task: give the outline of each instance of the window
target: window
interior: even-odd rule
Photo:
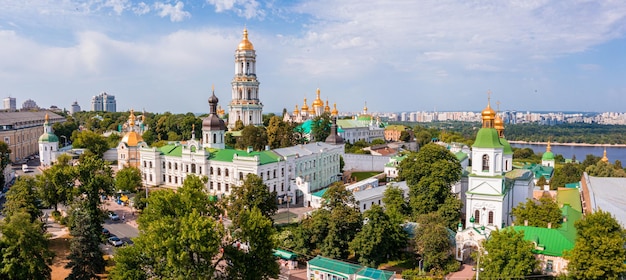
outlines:
[[[267,178],[269,181],[270,177],[270,172],[268,169],[267,174]]]
[[[239,180],[243,180],[243,172],[239,172]]]
[[[281,192],[284,192],[284,183],[285,182],[281,183]]]
[[[219,168],[217,168],[217,175],[220,176],[221,176],[221,169]]]
[[[147,167],[147,163],[144,159],[143,163],[143,167]]]
[[[229,171],[226,167],[225,172],[225,176],[228,177],[229,175]]]
[[[152,168],[153,166],[153,164],[151,160],[149,163],[149,168]]]
[[[210,175],[213,175],[213,167],[210,167]]]
[[[221,191],[221,183],[218,182],[217,185],[217,190],[220,191]]]
[[[493,211],[489,211],[488,216],[488,224],[492,225],[493,223],[494,217],[494,213]]]
[[[171,162],[168,162],[168,169],[170,169],[171,171],[172,167]]]
[[[480,212],[479,210],[475,210],[474,216],[475,220],[475,223],[478,224],[480,223]]]
[[[546,272],[552,272],[553,270],[553,260],[547,260],[546,267]]]
[[[202,168],[200,165],[198,173],[201,174],[202,174]]]
[[[225,186],[225,191],[228,192],[229,190],[229,184],[226,183]]]
[[[149,181],[152,182],[153,180],[152,174],[149,174]]]
[[[196,173],[196,164],[191,164],[191,173]]]
[[[281,177],[282,177],[286,176],[284,174],[284,168],[285,167],[281,168]]]
[[[178,165],[176,162],[174,165],[174,170],[178,170]]]
[[[212,190],[213,190],[213,182],[210,182],[209,189]]]
[[[162,176],[162,181],[165,182],[166,180],[166,176],[164,173]]]
[[[211,143],[217,143],[216,138],[216,134],[213,134],[213,142]]]
[[[166,168],[166,164],[164,161],[162,164],[162,168],[165,169]]]
[[[178,177],[174,177],[175,181],[175,184],[178,184]]]
[[[486,153],[482,158],[482,171],[486,172],[489,171],[489,157]]]
[[[185,172],[188,173],[189,171],[189,165],[185,165]]]
[[[273,170],[273,178],[276,178],[277,177],[277,173],[276,170]]]
[[[172,177],[170,176],[172,175],[168,176],[168,182],[171,183],[172,181]]]

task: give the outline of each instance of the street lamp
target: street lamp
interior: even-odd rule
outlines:
[[[287,222],[289,225],[290,221],[290,214],[289,209],[291,198],[291,194],[286,192],[284,200],[285,199],[287,203]]]

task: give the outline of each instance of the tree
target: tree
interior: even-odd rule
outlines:
[[[447,226],[445,220],[436,212],[425,214],[423,214],[417,217],[418,226],[415,233],[415,251],[420,255],[424,265],[424,270],[429,270],[433,272],[440,271],[444,271],[447,265],[454,260],[451,253],[451,243],[448,234]]]
[[[69,261],[65,267],[71,269],[71,274],[65,279],[74,280],[79,280],[99,279],[101,278],[97,275],[105,271],[105,263],[102,252],[99,247],[101,240],[100,238],[102,227],[100,223],[94,223],[94,221],[101,220],[100,213],[94,213],[88,209],[89,203],[79,198],[73,206],[69,214],[70,218],[70,233],[73,237],[70,242],[70,253],[67,257]]]
[[[411,135],[407,130],[403,130],[400,135],[399,140],[405,142],[411,142]]]
[[[543,176],[541,176],[537,181],[536,186],[542,187],[546,185],[547,185],[547,181],[545,177]]]
[[[245,179],[242,185],[238,187],[233,187],[232,193],[229,197],[229,215],[232,220],[234,225],[238,226],[242,222],[241,217],[243,210],[257,207],[265,217],[271,218],[277,212],[276,196],[276,192],[270,192],[268,188],[260,177],[254,174],[248,174]]]
[[[5,170],[6,167],[11,161],[10,157],[11,151],[7,143],[3,141],[0,141],[0,170]],[[4,176],[4,172],[0,172],[0,186],[5,186],[6,180]]]
[[[111,279],[210,279],[214,277],[216,264],[214,261],[218,256],[224,235],[223,225],[216,218],[218,214],[216,202],[210,200],[208,193],[204,191],[207,178],[190,175],[185,180],[182,187],[176,192],[166,190],[152,191],[148,199],[148,204],[139,219],[140,235],[134,239],[134,245],[119,249],[116,254],[116,265],[111,274]]]
[[[401,248],[406,247],[408,235],[402,228],[400,224],[394,222],[383,210],[380,206],[374,204],[371,208],[364,213],[365,219],[365,223],[360,231],[355,236],[353,240],[349,243],[350,250],[354,252],[360,264],[365,266],[376,267],[380,264],[392,258],[399,256]]]
[[[422,148],[419,152],[409,154],[399,165],[399,176],[400,180],[406,180],[409,188],[410,205],[414,214],[423,214],[432,212],[438,210],[439,206],[446,202],[446,199],[451,195],[450,186],[461,179],[461,166],[457,158],[444,147],[434,144],[428,144]],[[453,219],[458,221],[459,213],[453,217]]]
[[[569,273],[568,276],[574,279],[618,279],[626,273],[626,250],[624,246],[626,243],[626,233],[614,217],[608,212],[599,211],[585,216],[574,224],[577,230],[577,236],[574,247],[571,251],[566,252],[565,257],[569,262],[567,269]]]
[[[109,145],[105,137],[101,135],[89,130],[85,130],[81,131],[75,130],[72,134],[71,138],[73,143],[73,148],[83,148],[87,149],[94,154],[100,159],[102,159],[104,153],[109,149]]]
[[[227,268],[228,279],[277,279],[280,269],[273,255],[273,251],[276,245],[273,238],[275,231],[272,220],[264,215],[264,213],[255,205],[250,209],[245,209],[240,213],[241,217],[241,223],[237,230],[234,231],[235,246],[224,246],[224,258],[227,259],[229,264]]]
[[[74,185],[76,177],[76,170],[70,163],[71,158],[66,154],[58,156],[56,164],[49,168],[44,170],[42,174],[37,176],[36,179],[37,193],[40,198],[49,205],[53,206],[55,211],[58,211],[58,204],[61,203],[66,204],[73,199],[74,191]]]
[[[512,213],[516,223],[519,224],[524,224],[525,221],[528,221],[528,226],[547,228],[549,224],[553,228],[558,228],[562,219],[562,213],[557,203],[550,197],[546,196],[542,196],[538,201],[530,198],[525,203],[521,203],[512,209]]]
[[[51,279],[51,268],[48,266],[52,264],[53,254],[48,247],[48,239],[45,233],[43,223],[39,220],[30,221],[30,215],[26,210],[13,213],[5,218],[0,224],[0,230],[2,234],[0,238],[0,244],[3,244],[2,253],[0,274],[3,279]]]
[[[407,202],[404,197],[404,191],[397,186],[391,184],[387,186],[383,196],[382,200],[385,206],[384,212],[390,219],[393,224],[399,224],[403,223],[408,213],[408,207]]]
[[[38,204],[34,189],[36,182],[34,178],[30,176],[23,176],[18,178],[13,186],[6,192],[6,201],[2,210],[3,215],[6,217],[10,217],[19,212],[24,212],[28,213],[30,222],[37,220],[42,216],[42,211],[38,208]]]
[[[265,149],[265,145],[267,144],[267,136],[264,128],[251,125],[249,125],[242,129],[241,136],[237,140],[236,148],[241,149],[245,149],[248,147],[253,147],[253,149],[258,151]]]
[[[322,208],[329,212],[328,219],[327,234],[318,246],[323,256],[332,258],[345,259],[349,256],[349,243],[360,229],[362,225],[362,220],[358,205],[354,198],[353,193],[346,189],[342,182],[338,182],[329,187],[322,197]]]
[[[557,167],[554,172],[554,176],[550,179],[550,188],[555,190],[559,187],[564,187],[566,184],[580,181],[582,174],[583,169],[581,169],[581,164],[567,163],[559,167]]]
[[[115,177],[115,185],[117,189],[123,191],[136,192],[138,188],[142,186],[142,181],[141,172],[138,168],[129,166],[125,166],[125,167],[118,171]]]
[[[626,171],[620,168],[617,168],[610,163],[602,161],[599,161],[594,164],[586,167],[585,172],[587,172],[589,176],[604,177],[626,177]]]
[[[233,130],[234,131],[238,131],[243,130],[245,126],[244,125],[243,121],[240,119],[238,119],[235,123]]]
[[[323,141],[330,135],[330,129],[332,121],[331,122],[330,113],[324,112],[323,114],[314,118],[311,127],[312,141],[318,141],[316,142]]]
[[[481,267],[484,271],[481,269],[481,275],[488,279],[503,279],[522,279],[531,274],[537,268],[538,262],[532,252],[534,246],[532,242],[524,240],[524,233],[516,231],[510,228],[506,228],[508,229],[492,231],[491,236],[484,244],[484,249],[488,252],[481,254]]]

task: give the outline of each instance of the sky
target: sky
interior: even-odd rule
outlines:
[[[118,112],[132,109],[152,112],[197,113],[209,112],[208,100],[213,85],[221,106],[226,108],[231,99],[231,83],[234,73],[234,54],[245,26],[256,51],[260,98],[266,112],[292,111],[295,104],[301,106],[306,96],[309,106],[318,87],[323,99],[336,104],[339,111],[360,111],[366,102],[370,112],[435,111],[481,111],[486,105],[490,90],[492,106],[502,110],[626,112],[626,3],[622,0],[554,0],[480,0],[476,1],[452,0],[267,0],[159,0],[0,0],[0,97],[16,97],[19,108],[26,99],[33,99],[41,107],[56,106],[69,109],[74,100],[85,110],[90,110],[92,96],[104,92],[116,96]]]

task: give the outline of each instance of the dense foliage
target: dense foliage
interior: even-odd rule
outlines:
[[[521,203],[512,209],[512,213],[516,224],[523,225],[527,221],[529,226],[547,228],[549,224],[553,228],[558,228],[562,219],[562,214],[557,203],[549,196],[542,196],[538,201],[534,199],[530,198],[525,203]]]
[[[480,266],[484,271],[481,269],[480,276],[489,279],[523,279],[532,274],[539,264],[531,250],[535,247],[532,242],[524,240],[524,233],[516,231],[510,228],[507,228],[502,230],[492,231],[491,236],[484,244],[484,249],[486,252],[480,255],[481,261]]]

